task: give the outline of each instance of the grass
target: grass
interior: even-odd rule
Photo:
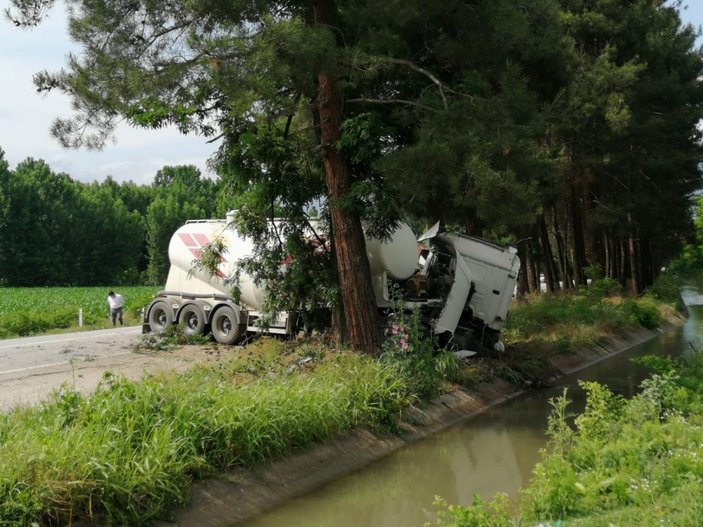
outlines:
[[[703,432],[703,355],[695,351],[679,359],[656,356],[638,360],[653,369],[653,375],[642,383],[640,392],[629,401],[597,383],[581,383],[587,394],[587,406],[580,415],[572,415],[569,411],[568,391],[552,401],[553,409],[548,428],[549,443],[534,471],[530,484],[523,489],[517,506],[504,496],[485,502],[478,499],[471,507],[452,506],[440,501],[440,515],[436,525],[458,527],[560,526],[565,527],[635,526],[652,527],[666,525],[681,527],[698,527],[703,519]]]
[[[625,401],[598,384],[586,384],[588,403],[586,410],[576,418],[575,429],[568,424],[564,411],[555,415],[550,433],[552,450],[536,468],[533,482],[525,492],[524,513],[527,521],[556,521],[561,518],[565,525],[595,526],[629,518],[626,525],[675,525],[680,527],[700,525],[703,509],[698,498],[703,492],[703,416],[700,412],[701,391],[688,389],[680,382],[678,374],[656,375],[643,383],[643,391],[631,400]],[[702,372],[696,367],[696,376]]]
[[[439,501],[440,513],[437,525],[457,527],[561,526],[566,527],[637,526],[651,527],[665,525],[680,527],[699,527],[703,516],[703,502],[699,499],[703,492],[703,424],[700,358],[698,366],[680,366],[678,371],[655,376],[644,382],[642,392],[630,400],[624,400],[596,383],[584,383],[589,398],[586,410],[574,418],[568,412],[568,394],[553,401],[554,408],[549,427],[550,442],[542,460],[534,469],[532,481],[522,492],[517,512],[504,495],[485,502],[478,499],[471,507],[451,506]],[[682,376],[696,376],[695,389],[687,388]]]
[[[538,353],[548,357],[556,354],[572,352],[581,348],[595,345],[603,336],[611,335],[624,330],[642,327],[653,329],[660,325],[666,313],[674,310],[673,306],[649,296],[638,298],[627,298],[617,293],[611,294],[611,288],[600,286],[597,281],[593,289],[584,290],[578,294],[564,295],[540,295],[532,296],[513,306],[503,336],[507,344],[519,349],[529,349],[531,355]]]
[[[659,326],[664,318],[675,312],[677,297],[668,298],[664,301],[649,294],[638,299],[622,296],[619,285],[610,280],[598,280],[591,287],[574,294],[546,295],[535,295],[513,303],[506,325],[501,335],[507,347],[506,353],[477,357],[465,364],[454,378],[458,383],[469,388],[478,383],[500,378],[519,386],[538,386],[558,373],[550,361],[556,356],[594,347],[605,337],[642,327],[653,329]]]
[[[342,434],[356,426],[395,428],[405,406],[421,397],[432,397],[458,383],[468,387],[500,377],[520,385],[546,375],[550,355],[572,349],[604,332],[656,322],[661,313],[652,299],[633,300],[585,292],[574,297],[536,298],[513,310],[508,331],[510,350],[496,357],[482,357],[459,363],[449,353],[431,354],[414,318],[398,319],[379,360],[316,342],[289,343],[261,338],[217,365],[197,365],[186,373],[153,376],[137,383],[108,374],[95,393],[87,397],[66,386],[38,407],[19,408],[0,416],[0,524],[5,525],[62,525],[87,519],[102,525],[146,525],[186,502],[192,480],[240,466],[253,466],[315,442]],[[467,522],[452,525],[503,525],[500,504],[478,502],[474,510],[452,509]],[[549,514],[540,517],[539,506],[530,511],[536,521],[559,509],[561,476],[569,475],[566,460],[547,471],[557,489],[552,497],[548,487],[534,503],[550,503]],[[569,501],[580,487],[567,482]],[[127,298],[137,298],[137,291],[121,290]],[[586,490],[592,487],[591,480],[579,482]],[[485,517],[489,523],[474,523]]]
[[[79,310],[83,311],[83,329],[98,329],[111,326],[106,298],[110,289],[106,287],[62,287],[40,288],[12,288],[0,287],[0,338],[31,335],[77,328],[79,321]],[[141,323],[141,309],[148,304],[158,288],[151,286],[130,286],[117,289],[125,298],[124,318],[127,325]]]
[[[39,407],[17,409],[0,419],[0,491],[4,498],[0,506],[0,520],[3,525],[66,524],[86,518],[105,525],[145,525],[187,499],[191,479],[238,466],[250,466],[307,444],[332,437],[359,425],[388,426],[399,419],[401,410],[412,397],[398,368],[352,352],[323,353],[308,361],[279,342],[265,339],[218,367],[196,367],[184,374],[152,377],[138,383],[108,375],[95,394],[87,398],[70,389],[61,390]]]

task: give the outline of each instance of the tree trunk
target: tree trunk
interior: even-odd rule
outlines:
[[[576,195],[576,189],[572,189],[572,197],[570,207],[570,220],[569,222],[571,235],[569,241],[573,272],[574,283],[576,287],[585,285],[584,264],[585,259],[584,252],[584,243],[583,224],[581,206]]]
[[[570,271],[568,257],[564,240],[562,236],[557,213],[555,207],[553,216],[554,218],[554,222],[555,236],[560,263],[561,268],[562,282],[561,286],[563,290],[569,290],[573,288]]]
[[[633,224],[631,213],[628,213],[627,220],[629,227],[628,245],[629,267],[631,278],[631,289],[634,294],[639,294],[641,291],[640,281],[639,258],[637,243],[637,238]]]
[[[653,284],[655,274],[653,256],[653,250],[651,240],[644,241],[640,239],[639,249],[640,261],[640,286],[643,292],[644,291]]]
[[[612,278],[614,273],[613,272],[612,252],[609,237],[604,234],[602,238],[604,259],[604,263],[603,267],[604,277]]]
[[[603,241],[603,277],[609,277],[612,269],[613,263],[613,258],[610,251],[610,240],[606,234],[604,234],[602,239]]]
[[[529,293],[539,293],[540,291],[538,274],[531,241],[527,240],[525,243],[525,254],[526,258],[525,263]]]
[[[528,291],[527,267],[525,264],[527,258],[526,253],[527,241],[525,240],[518,243],[518,256],[520,259],[521,263],[518,276],[517,291],[518,299],[524,299]]]
[[[640,284],[638,264],[639,259],[637,255],[637,244],[634,236],[631,235],[628,240],[628,250],[630,267],[631,283],[631,291],[636,295],[640,293]]]
[[[539,237],[543,255],[544,262],[545,282],[547,292],[552,293],[556,290],[556,268],[550,243],[548,230],[544,214],[540,214],[538,218]]]
[[[380,349],[382,339],[377,307],[373,291],[363,231],[359,215],[350,207],[341,204],[351,189],[352,177],[348,162],[338,149],[337,144],[341,136],[342,112],[343,101],[334,76],[322,70],[318,75],[318,93],[317,108],[320,120],[320,133],[327,190],[330,208],[334,247],[338,270],[342,303],[346,320],[346,328],[350,343],[354,348],[375,355]],[[333,29],[335,8],[334,0],[315,0],[315,24]]]
[[[620,282],[625,289],[627,285],[627,275],[626,271],[627,267],[627,254],[626,245],[623,240],[619,240],[619,264],[618,269]]]

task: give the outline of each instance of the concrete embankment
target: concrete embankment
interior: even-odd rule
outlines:
[[[400,448],[472,417],[489,408],[524,393],[520,388],[503,381],[496,381],[471,391],[462,389],[443,395],[422,408],[413,407],[405,410],[400,435],[386,435],[359,428],[344,436],[252,470],[238,470],[195,484],[192,491],[190,506],[175,513],[174,519],[169,522],[157,522],[158,527],[222,527],[244,520],[356,470]],[[552,362],[559,376],[568,374],[649,340],[682,324],[683,318],[672,317],[656,330],[639,329],[604,339],[595,347],[555,357]]]

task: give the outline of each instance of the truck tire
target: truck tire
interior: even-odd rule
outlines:
[[[173,323],[173,313],[169,304],[164,301],[156,301],[150,306],[148,317],[149,324],[152,332],[156,334],[160,334],[164,332],[168,326]]]
[[[241,337],[243,332],[238,311],[227,305],[224,305],[216,310],[211,320],[211,331],[213,336],[218,343],[225,344],[234,344]]]
[[[199,305],[191,303],[184,306],[181,309],[178,316],[178,322],[183,325],[183,332],[187,335],[199,335],[204,332],[205,324],[205,314]]]

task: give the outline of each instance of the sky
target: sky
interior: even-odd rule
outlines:
[[[106,145],[100,152],[82,150],[64,149],[50,134],[49,129],[55,117],[71,117],[70,99],[58,93],[38,94],[32,82],[32,74],[44,70],[55,71],[64,66],[69,50],[79,51],[78,47],[69,41],[63,3],[58,1],[43,24],[30,30],[17,29],[6,19],[0,19],[0,125],[0,144],[11,169],[28,157],[45,160],[54,172],[65,172],[74,179],[85,182],[100,181],[111,175],[116,181],[132,181],[138,184],[150,184],[158,170],[167,165],[196,165],[206,177],[214,177],[206,168],[206,160],[216,151],[216,146],[197,136],[184,136],[174,129],[142,130],[123,124],[117,130],[115,143]],[[685,0],[681,15],[683,21],[698,27],[703,25],[703,0]],[[3,10],[8,1],[0,0]],[[703,46],[703,38],[698,41]]]
[[[184,136],[175,129],[143,130],[123,124],[117,130],[115,144],[108,143],[102,151],[65,149],[50,134],[50,127],[56,117],[71,117],[70,98],[59,93],[38,94],[32,80],[33,74],[43,70],[56,71],[65,66],[69,51],[79,52],[80,48],[69,40],[63,2],[56,4],[42,24],[29,30],[17,28],[4,17],[5,0],[0,0],[0,118],[0,144],[11,169],[29,157],[45,160],[55,173],[65,172],[75,180],[86,182],[101,181],[110,175],[117,181],[132,181],[138,184],[150,184],[158,170],[167,165],[196,165],[207,177],[215,177],[206,167],[206,161],[218,147],[199,136]]]

